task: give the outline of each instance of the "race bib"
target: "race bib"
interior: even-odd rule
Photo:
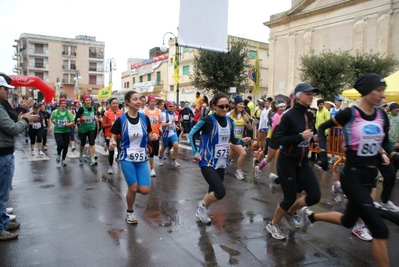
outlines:
[[[65,125],[68,121],[65,119],[63,120],[58,120],[57,123],[58,127],[65,127]]]
[[[153,125],[158,124],[158,117],[149,117],[150,123],[151,124]]]
[[[127,155],[126,160],[132,162],[144,162],[146,159],[146,152],[144,148],[129,148],[125,151],[127,151]]]
[[[378,154],[381,144],[385,135],[382,131],[382,129],[376,124],[364,124],[362,128],[362,131],[360,137],[358,149],[357,154],[359,156],[374,156]]]
[[[34,122],[32,125],[32,129],[40,129],[41,127],[41,123],[39,122]]]
[[[183,115],[183,120],[187,120],[185,121],[189,120],[190,116],[191,115]]]
[[[241,137],[243,135],[244,129],[242,128],[235,128],[235,136],[237,137]]]
[[[94,121],[94,116],[89,116],[85,118],[85,123],[93,123]]]
[[[230,146],[228,143],[226,144],[216,144],[215,147],[214,157],[218,159],[221,158],[227,158],[229,156]]]

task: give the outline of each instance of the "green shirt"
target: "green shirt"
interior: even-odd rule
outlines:
[[[68,110],[61,111],[60,109],[57,109],[53,111],[51,115],[51,120],[54,121],[54,133],[67,133],[71,131],[70,128],[65,126],[66,123],[72,122],[74,121],[74,117],[72,113]]]
[[[390,113],[388,116],[390,124],[390,128],[388,133],[389,141],[392,145],[395,145],[399,138],[399,115],[393,116]]]
[[[84,106],[83,107],[83,112],[82,116],[85,117],[85,121],[81,122],[79,126],[78,131],[80,133],[85,133],[96,129],[95,112],[95,110],[93,106],[90,111]]]

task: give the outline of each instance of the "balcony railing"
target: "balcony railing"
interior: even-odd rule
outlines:
[[[74,84],[75,83],[74,79],[62,79],[62,83],[65,84]]]
[[[77,56],[77,53],[75,52],[70,53],[65,51],[62,51],[62,55],[67,56]]]
[[[155,85],[158,86],[163,86],[163,81],[160,80],[156,80]]]
[[[76,65],[74,64],[70,64],[72,65],[62,65],[62,69],[65,70],[76,70]]]
[[[34,67],[37,68],[44,68],[44,63],[35,63]]]
[[[102,59],[104,58],[104,55],[103,54],[93,53],[89,53],[89,58],[93,58]]]
[[[97,67],[89,67],[89,71],[98,72],[103,72],[103,68]]]

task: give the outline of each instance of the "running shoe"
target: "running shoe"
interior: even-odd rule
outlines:
[[[46,151],[47,151],[47,147],[45,146],[43,146],[43,150]]]
[[[65,163],[65,159],[64,159],[59,162],[61,162],[61,166],[65,167],[66,166],[68,165]]]
[[[278,177],[276,174],[272,173],[270,173],[269,176],[270,181],[269,183],[269,187],[272,193],[274,194],[277,186],[279,186],[276,184],[276,180]]]
[[[202,201],[199,201],[198,204],[198,209],[196,213],[196,217],[198,217],[203,223],[207,224],[211,222],[211,220],[208,215],[208,210],[202,203]]]
[[[245,178],[244,175],[243,171],[239,170],[238,169],[235,173],[236,178],[239,180],[243,180]]]
[[[34,156],[34,150],[31,150],[31,156]]]
[[[339,182],[338,180],[334,182],[331,189],[332,198],[333,198],[335,202],[340,203],[341,201],[341,193],[342,193],[341,189],[341,185],[340,180]]]
[[[291,215],[287,213],[286,212],[284,216],[285,218],[287,227],[292,231],[296,231],[299,228],[294,219],[294,215]]]
[[[112,166],[109,166],[108,169],[108,174],[113,174],[113,171]]]
[[[298,214],[296,213],[295,212],[292,216],[292,218],[294,222],[294,224],[296,228],[300,228],[300,218]]]
[[[90,166],[94,166],[97,165],[97,162],[95,158],[93,158],[90,162]]]
[[[56,155],[56,162],[59,163],[60,163],[60,155]]]
[[[399,212],[399,207],[395,205],[392,201],[387,201],[386,203],[382,203],[382,201],[380,204],[382,209],[385,210],[393,212]]]
[[[181,165],[175,160],[173,160],[172,163],[173,166],[178,167]]]
[[[10,207],[8,208],[6,208],[6,213],[8,214],[12,214],[14,209]]]
[[[43,157],[45,155],[42,150],[41,151],[40,149],[38,153],[40,157]]]
[[[259,166],[255,166],[254,178],[256,179],[260,179],[260,176],[261,172],[258,167]]]
[[[71,151],[74,152],[76,150],[75,146],[74,148],[73,146]]]
[[[156,177],[156,173],[154,169],[151,169],[150,174],[151,177]]]
[[[366,227],[362,226],[363,227],[358,227],[354,226],[351,232],[352,232],[352,235],[356,236],[360,239],[364,241],[371,241],[373,238],[370,234],[368,229]]]
[[[84,159],[83,155],[80,155],[79,158],[79,163],[82,164],[84,163]]]
[[[106,144],[106,143],[105,141],[103,145],[104,149],[104,152],[107,152],[108,148]]]
[[[300,228],[304,231],[306,231],[309,226],[310,224],[311,226],[311,222],[309,218],[309,214],[310,215],[314,213],[306,206],[305,206],[301,208],[300,215]]]
[[[259,162],[258,162],[256,157],[255,156],[252,160],[253,169],[254,168],[258,165]]]
[[[136,224],[138,223],[137,219],[134,214],[135,213],[126,213],[126,222],[129,224]]]
[[[158,159],[158,164],[159,166],[163,166],[164,164],[164,159]]]
[[[7,216],[8,216],[10,221],[15,221],[16,219],[16,215],[11,214],[7,214]]]
[[[272,236],[272,237],[278,240],[282,240],[286,238],[284,234],[282,232],[279,226],[277,225],[273,225],[270,220],[270,222],[266,225],[266,229]]]
[[[16,239],[18,238],[18,234],[4,230],[4,231],[0,233],[0,241],[5,241],[9,240]]]

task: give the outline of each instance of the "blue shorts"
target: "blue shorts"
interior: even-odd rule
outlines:
[[[140,162],[133,162],[122,160],[120,162],[123,174],[128,185],[129,186],[130,186],[137,183],[140,186],[150,186],[151,184],[150,171],[148,163],[148,161]]]
[[[169,137],[163,137],[163,145],[164,147],[168,147],[170,142],[172,145],[173,143],[178,142],[177,134],[175,134]]]
[[[269,130],[269,128],[263,128],[259,130],[262,132],[263,132],[267,133]]]

